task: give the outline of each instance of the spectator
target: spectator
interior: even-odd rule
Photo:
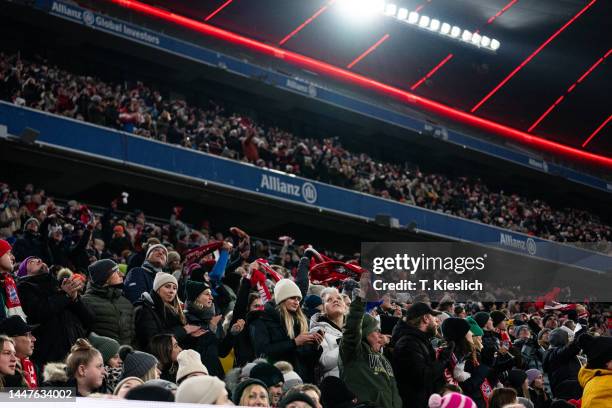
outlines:
[[[49,254],[45,244],[42,239],[39,233],[40,223],[38,219],[34,218],[30,218],[25,222],[22,236],[17,239],[13,248],[13,252],[17,261],[22,261],[29,256],[37,257],[49,262]]]
[[[264,356],[273,362],[280,361],[286,361],[290,363],[301,378],[306,382],[313,381],[314,368],[322,351],[319,347],[324,337],[317,333],[308,334],[308,324],[305,315],[300,306],[302,294],[298,286],[292,281],[288,279],[280,279],[274,289],[274,301],[267,302],[261,317],[251,322],[251,338],[256,356]]]
[[[612,337],[594,337],[585,333],[577,340],[587,356],[587,366],[581,368],[578,375],[580,385],[583,389],[582,400],[582,408],[602,408],[610,406],[612,399]]]
[[[19,316],[25,321],[26,320],[26,316],[22,308],[18,293],[17,286],[13,277],[14,261],[15,259],[12,253],[12,247],[6,240],[0,239],[0,320],[1,320],[14,315]]]
[[[113,392],[113,396],[114,395],[122,399],[123,399],[129,390],[138,386],[144,384],[144,381],[137,377],[126,377],[118,383]]]
[[[442,396],[438,394],[432,394],[429,399],[428,404],[429,408],[476,408],[476,403],[467,396],[461,394],[456,392],[449,392]]]
[[[202,364],[200,355],[197,351],[191,350],[184,350],[179,353],[177,357],[178,369],[176,375],[176,383],[180,385],[182,381],[188,378],[204,375],[209,375],[207,368]]]
[[[159,244],[149,246],[146,252],[145,260],[141,267],[134,268],[129,271],[124,282],[124,295],[134,304],[139,300],[142,294],[150,292],[153,287],[153,283],[156,273],[162,272],[162,270],[166,264],[168,251],[165,246]]]
[[[90,343],[85,339],[79,338],[71,348],[70,353],[66,359],[66,373],[68,377],[68,381],[65,387],[71,387],[76,389],[76,396],[85,397],[97,392],[104,393],[103,383],[105,376],[105,372],[103,358],[99,351],[92,347]]]
[[[510,388],[496,388],[493,392],[489,404],[489,408],[503,408],[510,404],[517,404],[517,396],[515,390]]]
[[[551,403],[550,397],[546,391],[544,387],[544,379],[541,371],[534,369],[530,369],[526,371],[528,380],[529,390],[529,398],[532,402],[535,408],[549,408]]]
[[[308,395],[304,393],[295,391],[291,391],[285,395],[278,405],[279,408],[315,408],[316,406],[315,402]]]
[[[576,341],[570,343],[567,332],[560,328],[551,331],[549,338],[550,346],[544,357],[543,366],[544,371],[548,376],[550,383],[553,398],[563,399],[567,400],[572,399],[581,399],[582,391],[578,382],[578,373],[581,367],[577,355],[580,351],[580,347]]]
[[[321,344],[322,352],[319,361],[319,369],[322,377],[333,376],[337,377],[340,375],[338,366],[339,352],[339,344],[344,326],[346,307],[340,294],[336,288],[327,288],[322,291],[321,296],[323,303],[323,312],[314,314],[311,319],[310,324],[310,331],[322,334],[324,338]]]
[[[351,408],[355,406],[357,399],[355,395],[340,378],[333,376],[327,376],[322,381],[320,385],[321,391],[321,401],[323,408]]]
[[[0,391],[4,391],[4,388],[15,387],[24,387],[25,385],[23,377],[16,372],[17,360],[14,343],[12,339],[4,335],[0,334]]]
[[[60,282],[49,274],[47,265],[38,258],[27,262],[26,269],[27,275],[18,282],[18,290],[23,299],[22,306],[30,325],[39,325],[32,331],[37,340],[37,345],[32,356],[33,360],[39,368],[50,361],[60,361],[66,356],[77,339],[85,337],[92,321],[95,321],[95,317],[82,301],[79,293],[83,287],[83,282],[75,276],[69,278],[65,278]]]
[[[123,296],[123,278],[119,271],[119,266],[113,261],[109,259],[102,259],[91,264],[88,269],[90,278],[85,294],[82,298],[83,303],[91,310],[96,317],[91,325],[91,329],[100,335],[109,337],[122,344],[132,345],[134,338],[134,312],[133,307],[129,300]]]
[[[305,394],[310,397],[315,404],[313,408],[322,408],[321,402],[321,391],[316,385],[312,384],[301,384],[291,388],[290,392],[296,391]]]
[[[236,388],[233,393],[233,398],[232,398],[234,405],[248,407],[259,407],[268,408],[270,405],[267,388],[265,384],[260,380],[249,378],[241,382]]]
[[[284,377],[281,371],[273,365],[268,363],[263,362],[255,365],[250,372],[250,378],[256,379],[262,381],[266,386],[270,401],[270,406],[277,407],[283,394]]]
[[[225,387],[225,383],[216,377],[212,376],[199,376],[186,379],[179,386],[176,393],[176,402],[185,403],[219,405],[228,405],[229,400],[227,391]]]
[[[123,225],[116,225],[113,229],[113,235],[109,244],[109,250],[116,255],[119,256],[126,250],[132,251],[133,247],[130,238],[126,234]]]
[[[99,351],[102,356],[105,370],[105,392],[112,393],[118,383],[122,370],[122,362],[118,354],[120,346],[118,342],[110,337],[100,336],[93,332],[92,331],[88,337],[89,343],[96,349]]]
[[[419,408],[427,407],[428,398],[444,384],[444,369],[450,362],[452,356],[454,345],[452,344],[437,356],[431,344],[431,340],[437,333],[437,317],[440,312],[434,311],[427,303],[416,302],[409,308],[405,317],[397,323],[392,337],[393,351],[392,361],[397,377],[398,387],[402,396],[403,404],[405,408],[413,406]]]
[[[26,324],[20,316],[12,316],[0,322],[0,333],[8,336],[13,339],[17,360],[16,373],[22,377],[24,382],[29,389],[36,389],[38,386],[38,376],[36,368],[29,358],[32,354],[34,350],[36,339],[32,334],[33,327]]]
[[[139,378],[144,382],[154,379],[159,379],[160,373],[158,366],[158,360],[152,355],[148,353],[136,350],[129,346],[120,346],[119,355],[123,363],[122,371],[120,381],[128,377],[135,377]]]
[[[154,336],[151,340],[150,348],[153,355],[158,359],[160,366],[160,378],[171,382],[176,383],[178,379],[176,379],[178,367],[178,355],[182,350],[174,336],[169,334],[159,334]]]
[[[344,333],[340,345],[339,355],[340,359],[340,373],[343,380],[362,403],[369,402],[383,408],[398,408],[402,406],[402,402],[398,389],[392,366],[382,353],[382,348],[385,342],[385,338],[380,332],[380,328],[376,320],[368,314],[364,314],[365,310],[365,301],[369,279],[368,273],[363,273],[361,279],[358,297],[354,295],[346,321]]]
[[[165,387],[158,384],[152,383],[152,381],[161,381],[159,380],[151,380],[144,384],[131,388],[125,395],[126,400],[154,401],[167,402],[175,402],[175,397],[173,392]]]

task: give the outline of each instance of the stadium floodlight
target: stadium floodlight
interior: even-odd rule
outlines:
[[[492,39],[491,41],[490,48],[494,51],[496,51],[500,46],[501,45],[499,41],[495,39]]]
[[[338,9],[342,16],[346,19],[353,22],[362,23],[382,13],[385,9],[385,5],[384,0],[338,0]]]
[[[418,22],[419,27],[424,28],[428,27],[428,26],[430,22],[430,18],[427,16],[424,15],[420,17],[419,24]]]
[[[468,30],[464,30],[462,34],[462,35],[461,39],[466,42],[470,42],[472,37],[472,33]]]
[[[408,16],[408,10],[405,8],[401,8],[398,10],[397,17],[397,18],[401,20],[405,20]]]
[[[486,36],[482,36],[481,40],[480,41],[480,45],[483,47],[489,47],[491,43],[491,39],[490,38]]]
[[[407,21],[411,24],[417,24],[419,20],[419,15],[418,13],[413,11],[409,13]]]
[[[385,8],[385,15],[390,16],[395,16],[397,12],[397,6],[394,4],[387,4]]]
[[[384,0],[370,0],[371,4],[371,9],[376,13],[383,13],[385,9],[385,4]]]
[[[474,45],[480,46],[481,36],[480,34],[476,33],[475,32],[472,36],[471,41]]]
[[[442,23],[441,28],[440,30],[441,34],[448,35],[450,34],[451,28],[450,24],[446,23]]]
[[[457,26],[453,26],[450,33],[451,37],[456,38],[458,38],[461,34],[461,29]]]
[[[436,19],[432,19],[430,22],[429,29],[433,31],[437,31],[440,29],[440,25],[441,25],[440,21]]]

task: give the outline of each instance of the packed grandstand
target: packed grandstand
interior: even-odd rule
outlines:
[[[493,289],[461,300],[450,291],[435,299],[426,292],[373,294],[371,272],[362,267],[360,248],[352,243],[382,236],[441,241],[441,236],[351,219],[344,214],[304,208],[275,196],[255,197],[229,184],[174,197],[174,191],[190,188],[184,183],[172,190],[140,182],[146,178],[166,188],[161,173],[127,170],[111,162],[95,168],[92,156],[79,157],[84,179],[97,172],[114,175],[105,183],[93,178],[90,185],[71,186],[68,162],[79,148],[54,151],[24,140],[1,121],[8,111],[0,110],[0,148],[7,163],[0,179],[0,401],[7,401],[39,395],[78,397],[77,404],[93,405],[95,401],[144,401],[170,407],[172,403],[283,408],[609,408],[612,404],[612,304],[571,298],[571,287],[563,286],[526,302],[520,288],[493,281]],[[34,110],[70,123],[85,122],[132,137],[151,139],[178,150],[175,145],[220,157],[285,176],[294,176],[390,200],[500,229],[496,234],[552,241],[558,248],[578,251],[587,242],[599,252],[578,252],[599,261],[612,253],[612,228],[607,215],[585,203],[583,207],[547,200],[546,185],[523,194],[514,182],[508,189],[473,175],[430,171],[424,162],[387,160],[370,151],[348,148],[332,129],[313,125],[310,135],[227,107],[223,92],[202,105],[150,75],[138,76],[138,69],[126,65],[130,80],[116,81],[117,75],[104,76],[105,65],[88,72],[86,64],[70,64],[34,45],[23,51],[0,39],[0,108]],[[278,224],[263,228],[257,224],[277,216]]]

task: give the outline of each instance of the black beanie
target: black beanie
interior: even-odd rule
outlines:
[[[490,318],[490,314],[487,312],[482,311],[477,313],[473,316],[474,319],[481,328],[485,328],[484,327]]]
[[[113,261],[109,259],[102,259],[95,262],[88,266],[88,270],[91,280],[95,285],[99,286],[103,286],[111,275],[116,271],[120,270],[119,269],[118,265]]]
[[[282,372],[278,368],[271,364],[263,362],[265,363],[259,363],[252,368],[248,377],[260,380],[266,384],[266,387],[271,387],[284,382],[284,378]]]
[[[195,281],[190,279],[186,281],[185,286],[185,291],[186,301],[194,302],[200,294],[207,289],[210,289],[210,287],[207,283],[199,281]]]
[[[493,322],[493,325],[495,328],[498,324],[507,319],[507,317],[503,312],[499,311],[492,311],[490,314],[490,316]]]
[[[603,336],[595,337],[585,333],[579,336],[578,342],[579,346],[583,349],[587,357],[587,368],[594,369],[601,369],[605,368],[607,363],[612,360],[612,337]]]
[[[353,401],[356,397],[354,393],[349,390],[344,382],[339,377],[329,376],[323,379],[320,385],[321,395],[321,403],[324,408],[348,408],[354,405]]]
[[[240,399],[242,398],[242,395],[246,388],[252,385],[259,385],[266,389],[268,388],[265,383],[258,379],[248,378],[238,384],[234,390],[232,394],[232,401],[237,407],[240,403]]]
[[[575,408],[576,406],[572,404],[565,400],[559,399],[555,399],[557,400],[552,401],[551,405],[548,407],[553,408]]]
[[[511,386],[515,389],[520,392],[522,390],[522,386],[524,382],[527,378],[527,375],[525,371],[518,369],[515,368],[511,370],[510,371],[508,375],[508,381]]]
[[[287,394],[279,401],[278,408],[284,408],[292,402],[299,401],[307,403],[311,408],[317,408],[315,403],[306,393],[296,391],[292,391]]]
[[[463,338],[464,338],[470,329],[469,323],[464,318],[449,317],[443,321],[441,327],[442,333],[445,339],[449,341],[459,342]]]
[[[153,384],[149,384],[145,383],[129,390],[125,396],[126,400],[156,401],[169,402],[174,402],[175,400],[174,394],[169,390],[161,386]]]

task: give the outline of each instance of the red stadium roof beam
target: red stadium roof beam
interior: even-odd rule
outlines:
[[[350,69],[360,61],[372,52],[385,41],[391,36],[388,34],[386,34],[381,38],[374,44],[359,56],[357,58],[347,65],[347,68]]]
[[[536,121],[529,127],[528,132],[532,132],[550,113],[557,106],[577,87],[577,85],[584,81],[584,79],[592,73],[612,52],[611,48],[604,56],[600,58],[576,81],[568,88],[566,92],[557,99]]]
[[[232,3],[233,0],[228,0],[210,14],[203,20],[208,22],[210,20],[225,8],[231,3]]]
[[[332,0],[315,12],[312,16],[307,19],[301,24],[286,36],[280,41],[279,40],[279,45],[284,45],[287,41],[293,37],[309,24],[313,22],[317,18],[329,8],[337,0]]]
[[[583,14],[596,3],[597,0],[592,0],[586,5],[582,9],[560,28],[554,33],[511,72],[481,100],[469,111],[473,113],[476,111],[500,89],[538,54],[551,42],[559,35],[579,18]]]
[[[612,157],[602,156],[546,139],[532,135],[514,128],[465,112],[375,80],[342,68],[290,51],[279,48],[214,26],[163,10],[136,0],[106,0],[120,6],[177,24],[190,29],[239,45],[268,56],[345,81],[357,86],[377,91],[417,107],[467,125],[472,126],[561,155],[569,156],[575,159],[587,161],[594,165],[606,166],[612,168]]]
[[[453,58],[453,54],[450,53],[443,59],[427,74],[410,87],[412,91],[416,90],[420,85],[430,78],[441,68],[448,62]],[[488,20],[485,25],[489,25],[495,20],[511,8],[518,0],[512,0],[507,4]],[[480,29],[479,29],[474,32],[479,33]]]
[[[612,115],[610,115],[591,135],[583,142],[582,147],[585,148],[598,133],[612,120]]]
[[[421,4],[417,7],[416,7],[414,11],[418,13],[420,13],[425,6],[433,0],[426,0],[425,2]]]

